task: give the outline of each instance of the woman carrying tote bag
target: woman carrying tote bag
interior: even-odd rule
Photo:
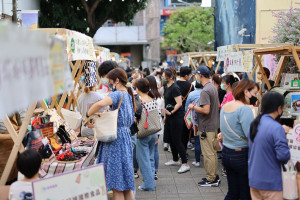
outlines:
[[[100,145],[97,161],[97,163],[104,163],[106,180],[107,188],[113,190],[114,196],[114,200],[124,199],[127,200],[132,200],[134,197],[133,192],[135,189],[134,179],[133,175],[132,148],[130,126],[133,124],[135,103],[133,97],[133,92],[131,88],[127,88],[126,85],[128,80],[125,71],[120,68],[116,68],[108,73],[106,77],[108,78],[110,87],[115,91],[102,100],[97,102],[91,107],[87,113],[87,119],[94,114],[100,109],[107,106],[111,106],[111,110],[115,110],[118,109],[120,101],[122,101],[118,112],[117,129],[117,139],[111,142],[102,142]],[[87,122],[90,128],[93,125]]]
[[[141,119],[138,122],[139,132],[137,133],[136,154],[137,159],[141,172],[143,176],[144,184],[138,187],[139,190],[144,190],[151,191],[155,190],[155,181],[154,177],[155,171],[155,159],[154,161],[155,145],[157,134],[156,134],[161,128],[161,127],[157,103],[152,92],[150,90],[150,86],[148,80],[144,78],[136,80],[135,84],[137,93],[140,96],[143,108]]]

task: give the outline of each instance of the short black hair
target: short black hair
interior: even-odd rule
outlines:
[[[270,76],[270,70],[268,68],[264,67],[263,68],[265,73],[267,77],[268,80]]]
[[[146,77],[150,75],[150,71],[149,68],[145,68],[143,69],[144,75],[144,77]]]
[[[181,67],[180,70],[180,77],[185,77],[186,75],[190,75],[192,71],[191,70],[189,67]]]
[[[195,88],[199,88],[197,89],[202,88],[203,88],[203,85],[197,81],[196,80],[195,87]]]
[[[118,64],[116,62],[112,61],[105,61],[99,66],[98,71],[98,73],[100,77],[104,77],[105,76],[112,70],[118,67]]]
[[[27,149],[29,150],[26,150],[18,156],[17,161],[17,169],[27,178],[31,178],[36,174],[37,174],[40,168],[42,162],[42,158],[40,154],[36,151],[31,149]]]

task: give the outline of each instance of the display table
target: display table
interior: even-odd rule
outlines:
[[[52,157],[49,161],[50,162],[43,162],[41,167],[40,174],[41,178],[47,178],[52,176],[55,175],[67,172],[70,172],[79,169],[84,168],[88,166],[93,165],[95,160],[94,156],[96,151],[97,145],[98,144],[97,140],[93,140],[85,143],[88,144],[93,145],[90,147],[86,147],[88,152],[86,156],[82,157],[81,160],[75,163],[65,163],[57,162],[56,158]]]

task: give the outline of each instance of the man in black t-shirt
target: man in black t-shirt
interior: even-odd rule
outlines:
[[[179,87],[182,97],[182,105],[181,109],[184,110],[185,108],[186,100],[190,92],[194,90],[194,89],[193,85],[187,80],[190,80],[191,74],[191,69],[188,67],[181,67],[180,70],[180,78],[176,83]],[[187,145],[189,140],[189,134],[190,132],[186,126],[185,122],[184,124],[182,136],[182,141],[184,145],[185,149],[187,149]],[[182,119],[183,121],[185,120],[183,119]]]

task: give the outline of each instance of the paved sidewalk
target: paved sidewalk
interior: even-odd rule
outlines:
[[[141,191],[137,190],[136,195],[136,200],[223,200],[227,191],[227,182],[226,177],[221,177],[221,161],[219,158],[219,174],[221,181],[220,187],[200,187],[196,184],[205,176],[205,170],[203,164],[203,157],[201,157],[200,167],[195,167],[191,164],[194,160],[194,151],[188,150],[189,158],[188,162],[191,168],[190,171],[183,174],[178,174],[177,172],[179,168],[178,166],[165,166],[164,163],[172,159],[172,156],[170,152],[164,151],[160,140],[159,145],[159,157],[160,155],[159,168],[158,179],[156,183],[156,191]],[[136,188],[142,184],[142,176],[140,170],[139,173],[140,177],[137,179],[135,179]]]

